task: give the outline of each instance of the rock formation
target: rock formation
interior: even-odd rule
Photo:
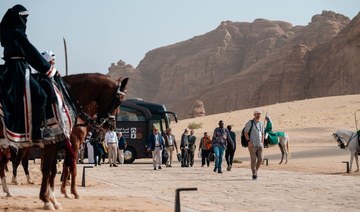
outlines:
[[[307,26],[293,26],[289,23],[281,21],[271,21],[263,19],[256,19],[253,23],[224,21],[214,30],[203,35],[194,37],[188,40],[149,51],[136,69],[125,71],[132,79],[128,89],[131,95],[166,104],[168,109],[177,112],[180,118],[193,117],[193,101],[201,100],[205,106],[207,114],[211,114],[249,107],[254,107],[277,102],[282,102],[315,97],[344,94],[359,93],[360,87],[354,85],[360,78],[356,73],[360,62],[357,58],[360,53],[360,16],[358,15],[350,22],[349,18],[331,11],[324,11],[319,15],[315,15]],[[126,67],[125,62],[109,68],[111,75],[125,75],[120,70],[128,70],[124,68],[115,69],[114,67]]]
[[[193,113],[189,114],[192,118],[201,117],[205,116],[205,108],[203,102],[200,100],[198,99],[194,101],[192,108],[192,112]]]

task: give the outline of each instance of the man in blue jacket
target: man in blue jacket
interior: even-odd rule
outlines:
[[[157,128],[155,127],[154,126],[153,133],[149,137],[147,146],[149,151],[151,150],[152,151],[153,163],[154,170],[156,170],[158,165],[158,169],[163,169],[161,168],[162,160],[162,151],[164,148],[165,147],[164,140],[161,134],[159,133]]]

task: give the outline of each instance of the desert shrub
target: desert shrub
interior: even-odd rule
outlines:
[[[188,126],[189,129],[198,129],[202,128],[202,123],[201,123],[191,122],[193,123],[189,123]]]

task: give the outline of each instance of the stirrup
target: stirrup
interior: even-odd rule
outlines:
[[[39,130],[41,130],[41,135],[43,140],[55,140],[55,137],[51,129],[46,127]]]

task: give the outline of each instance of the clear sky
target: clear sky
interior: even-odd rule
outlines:
[[[182,41],[215,29],[222,21],[229,20],[239,22],[245,21],[250,22],[257,18],[286,21],[296,25],[305,25],[309,23],[313,15],[319,14],[324,10],[331,10],[345,15],[352,19],[360,10],[360,0],[246,0],[138,0],[31,0],[0,0],[0,17],[4,15],[7,9],[19,3],[25,6],[30,13],[27,31],[29,40],[37,47],[39,51],[48,50],[54,51],[57,57],[57,67],[64,75],[65,69],[63,42],[63,37],[67,39],[68,50],[69,70],[70,74],[78,73],[93,72],[107,73],[107,69],[112,62],[116,62],[121,59],[135,67],[149,50]],[[0,46],[1,58],[3,50]]]

